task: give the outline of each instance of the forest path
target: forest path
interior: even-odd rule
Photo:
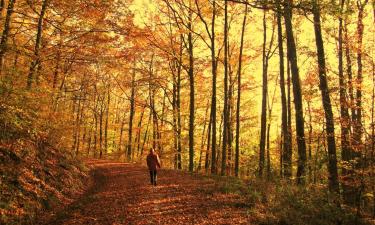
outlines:
[[[212,180],[199,178],[184,172],[169,170],[160,170],[158,173],[158,186],[151,186],[149,183],[149,177],[147,169],[136,164],[122,163],[100,160],[92,160],[87,163],[92,166],[94,183],[90,189],[78,199],[60,212],[47,224],[78,224],[82,225],[89,224],[111,225],[120,224],[249,224],[244,205],[244,201],[240,196],[233,194],[226,194],[215,192],[215,185]]]

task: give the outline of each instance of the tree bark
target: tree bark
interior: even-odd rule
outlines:
[[[243,48],[244,42],[244,37],[247,19],[248,7],[246,4],[244,14],[242,26],[241,37],[240,46],[240,50],[238,62],[237,81],[237,97],[236,118],[236,137],[235,142],[236,146],[235,153],[235,176],[238,177],[239,175],[239,169],[240,149],[239,143],[240,135],[240,115],[241,95],[241,85],[242,65]]]
[[[104,139],[104,145],[105,151],[107,154],[108,150],[108,133],[109,117],[110,100],[110,86],[108,86],[107,95],[106,113],[105,118],[106,116],[105,120],[105,124]]]
[[[189,113],[189,171],[193,173],[194,167],[194,124],[195,114],[194,116],[195,108],[195,98],[194,71],[194,59],[193,46],[192,25],[193,21],[192,20],[192,12],[190,9],[189,14],[188,29],[189,31],[188,36],[188,40],[189,62],[189,68],[188,72],[189,78],[190,96]]]
[[[2,33],[0,45],[0,77],[3,69],[4,56],[7,50],[7,45],[8,37],[10,29],[11,17],[14,10],[14,5],[16,1],[17,0],[9,0],[7,11],[4,24],[4,28]],[[4,5],[4,1],[1,1],[2,7],[2,9]]]
[[[217,1],[213,0],[212,5],[213,3],[213,9],[211,27],[211,53],[212,75],[212,98],[211,103],[212,125],[212,138],[211,145],[212,143],[211,158],[211,173],[216,175],[217,171],[216,157],[217,151],[216,153],[217,146],[216,135],[217,131],[216,126],[217,121],[216,104],[216,93],[217,67],[217,63],[215,49],[215,29],[216,7],[216,2]]]
[[[287,0],[285,8],[284,18],[285,20],[285,26],[287,37],[287,55],[290,63],[293,87],[294,100],[296,125],[297,142],[298,150],[297,180],[297,184],[304,184],[306,171],[305,169],[306,165],[306,147],[304,131],[304,122],[302,100],[302,96],[298,66],[297,59],[296,46],[293,33],[293,28],[291,19],[292,15],[291,0]]]
[[[261,128],[260,132],[259,153],[259,166],[258,175],[259,177],[263,177],[263,173],[265,162],[265,153],[266,135],[266,131],[267,109],[267,98],[268,86],[267,75],[266,60],[267,62],[266,55],[266,44],[267,40],[266,29],[267,29],[266,24],[266,12],[264,9],[263,14],[263,36],[262,57],[262,95],[261,116]]]
[[[227,131],[229,127],[228,126],[229,115],[228,114],[229,109],[228,104],[228,4],[227,0],[225,0],[224,3],[224,94],[223,121],[223,136],[221,166],[221,174],[223,177],[226,173],[226,167],[227,159],[226,161],[227,153],[227,149],[228,133]]]
[[[44,16],[49,2],[49,0],[43,0],[42,7],[40,13],[40,15],[38,21],[38,25],[36,39],[34,50],[34,55],[30,65],[29,70],[27,81],[27,88],[29,91],[32,87],[32,85],[34,77],[35,70],[40,62],[40,46],[42,37],[43,25]]]
[[[133,121],[135,110],[135,64],[134,66],[131,81],[131,88],[130,107],[129,123],[128,134],[127,153],[127,160],[130,161],[132,160],[132,143],[133,125]]]
[[[290,144],[291,146],[290,139],[290,135],[288,127],[288,119],[287,102],[285,86],[284,67],[284,55],[282,25],[282,14],[280,4],[278,1],[277,8],[277,16],[278,38],[279,64],[280,82],[281,103],[282,107],[282,113],[281,117],[282,122],[281,127],[282,125],[282,148],[281,153],[282,151],[281,166],[281,174],[285,177],[289,178],[291,175],[291,161]]]
[[[313,0],[313,14],[315,37],[317,51],[319,79],[320,83],[319,87],[321,91],[322,99],[323,106],[325,114],[326,130],[327,135],[328,155],[329,189],[333,192],[339,193],[339,189],[338,174],[337,166],[336,145],[335,140],[334,121],[331,101],[329,93],[329,90],[326,72],[325,56],[324,47],[321,29],[320,15],[320,11],[319,6],[317,0]]]

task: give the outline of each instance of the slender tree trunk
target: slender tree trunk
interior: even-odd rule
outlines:
[[[192,20],[192,12],[193,11],[189,10],[189,16],[188,27],[189,31],[188,36],[188,40],[189,62],[189,69],[188,73],[189,77],[190,97],[189,114],[189,171],[193,173],[194,165],[194,122],[195,114],[194,116],[195,106],[195,100],[194,69],[194,62],[193,47],[192,26],[193,21]]]
[[[288,122],[287,101],[285,88],[284,65],[284,57],[282,25],[282,15],[281,11],[280,2],[278,2],[277,9],[277,16],[278,38],[279,62],[280,84],[281,101],[282,109],[282,113],[281,117],[282,122],[281,127],[282,125],[282,138],[281,143],[282,141],[281,162],[282,160],[281,167],[281,175],[282,175],[288,178],[291,176],[291,157],[289,157],[289,152],[290,146],[289,137]]]
[[[73,155],[76,148],[77,140],[77,131],[79,115],[80,105],[80,98],[76,96],[73,97],[72,108],[72,118],[71,118],[73,121],[73,132],[72,141],[73,141],[71,149],[71,154]],[[78,104],[76,103],[77,101],[78,98]]]
[[[228,113],[229,109],[228,102],[228,50],[229,52],[228,45],[228,4],[227,0],[225,0],[224,7],[224,97],[223,118],[223,141],[222,145],[221,170],[221,174],[222,176],[226,175],[226,167],[227,159],[226,161],[227,156],[228,128],[229,130],[228,123],[229,117]]]
[[[141,150],[141,156],[143,156],[144,148],[147,140],[149,129],[149,125],[151,121],[152,113],[150,109],[150,112],[148,120],[146,127],[146,130],[144,135],[143,142]]]
[[[34,50],[34,55],[30,65],[29,70],[27,82],[27,89],[31,89],[34,77],[35,70],[39,64],[40,62],[40,48],[42,36],[43,27],[43,23],[44,17],[49,1],[50,0],[43,0],[42,6],[38,22],[38,27],[37,32],[35,45]]]
[[[285,7],[284,20],[285,18],[285,26],[287,37],[287,53],[288,57],[291,67],[291,71],[293,87],[294,100],[296,125],[296,126],[298,153],[297,178],[297,184],[305,184],[306,164],[306,147],[304,131],[304,122],[302,100],[302,96],[298,66],[296,48],[295,40],[294,39],[292,21],[291,22],[292,13],[291,0],[287,0],[287,3]]]
[[[358,0],[357,3],[358,12],[357,29],[357,71],[356,84],[355,109],[356,107],[355,114],[355,119],[353,122],[353,145],[355,154],[354,154],[352,159],[359,158],[361,157],[361,153],[363,149],[362,144],[363,129],[362,122],[362,89],[363,77],[362,52],[362,48],[364,28],[363,20],[364,14],[364,9],[369,0],[364,0],[364,2]],[[358,165],[353,165],[356,167],[361,166],[357,164]]]
[[[178,67],[177,76],[177,84],[176,88],[177,94],[176,98],[177,116],[177,136],[178,140],[177,145],[177,167],[178,169],[182,169],[182,151],[181,134],[182,130],[181,119],[181,70],[182,56],[183,52],[182,45],[182,35],[180,36],[181,40],[179,59],[180,62]]]
[[[212,175],[217,173],[216,154],[217,154],[216,149],[217,144],[216,137],[216,130],[217,132],[216,125],[217,121],[216,106],[216,90],[217,68],[217,63],[215,49],[215,29],[216,7],[216,2],[217,1],[213,0],[212,4],[213,8],[211,27],[211,53],[212,75],[212,98],[211,103],[212,125],[212,137],[211,164],[211,171]]]
[[[140,148],[141,140],[140,142],[141,137],[141,133],[143,118],[145,110],[145,107],[143,107],[138,123],[137,128],[137,135],[136,139],[137,145],[137,155],[138,159],[140,155]]]
[[[108,86],[107,96],[106,113],[105,118],[106,116],[105,121],[105,127],[104,138],[105,152],[108,153],[108,133],[109,117],[110,100],[111,99],[110,96],[110,86]]]
[[[349,115],[348,106],[349,106],[348,101],[346,97],[347,83],[344,75],[343,60],[343,33],[344,29],[343,24],[343,13],[345,2],[345,0],[341,0],[340,3],[339,32],[338,30],[338,58],[339,62],[338,65],[340,92],[340,109],[341,141],[341,154],[343,162],[349,163],[351,153],[350,134],[350,128],[351,120]],[[352,194],[350,190],[350,185],[347,184],[348,182],[347,176],[351,173],[346,166],[342,166],[342,180],[343,196],[344,200],[348,203],[350,198]],[[347,67],[351,70],[351,66],[349,53],[349,49],[347,49],[348,59]],[[353,97],[352,91],[352,87],[349,90],[349,95]],[[346,37],[345,43],[347,46],[348,41]]]
[[[226,175],[231,175],[232,171],[232,164],[233,144],[233,94],[234,96],[233,89],[233,84],[234,86],[233,79],[233,73],[230,65],[228,62],[229,70],[229,79],[228,100],[228,105],[227,114],[228,119],[227,124],[228,122],[227,129],[227,156],[226,171]],[[230,59],[227,60],[230,61]]]
[[[59,33],[60,37],[60,40],[58,46],[57,46],[55,66],[53,75],[53,79],[52,88],[55,89],[56,89],[58,81],[58,78],[60,70],[61,53],[62,44],[61,33]]]
[[[92,125],[90,125],[89,134],[87,141],[87,157],[90,157],[91,145],[92,139],[91,141],[92,137]]]
[[[207,105],[204,119],[203,124],[203,129],[202,133],[200,153],[199,157],[199,161],[197,171],[198,173],[201,169],[201,164],[203,151],[205,144],[205,136],[207,120],[209,108],[210,105],[208,100],[208,102]],[[209,122],[210,124],[210,121]]]
[[[372,82],[373,86],[372,91],[371,106],[372,104],[371,113],[371,160],[372,160],[371,171],[370,177],[372,177],[372,186],[373,196],[375,196],[375,148],[375,108],[374,110],[375,104],[375,63],[373,59],[372,62]],[[375,218],[375,198],[373,198],[373,218]],[[373,7],[374,11],[373,17],[374,15],[374,23],[375,21],[375,1],[373,1]]]
[[[100,153],[99,157],[102,158],[103,152],[103,113],[104,115],[103,106],[103,102],[101,102],[101,105],[99,117],[99,145]]]
[[[177,60],[174,60],[172,65],[171,66],[172,76],[173,80],[172,95],[172,101],[173,121],[173,134],[174,154],[174,168],[177,169],[178,159],[178,150],[177,152],[178,144],[178,136],[177,117],[177,79],[176,70],[175,72],[177,62],[174,62]]]
[[[289,178],[292,177],[293,172],[292,168],[293,148],[293,141],[292,118],[292,114],[291,93],[291,78],[290,63],[288,59],[287,62],[287,125],[288,131],[287,140],[289,144],[287,149],[286,152],[284,160],[285,160],[285,167],[284,176]]]
[[[211,110],[210,117],[210,118],[208,126],[207,144],[206,148],[205,161],[205,172],[207,173],[209,168],[210,162],[210,158],[209,160],[210,154],[210,150],[211,142],[210,144],[211,139],[212,129],[212,123],[213,115],[212,117],[212,112]]]
[[[345,19],[344,24],[344,30],[345,50],[345,54],[346,62],[347,68],[346,66],[346,71],[348,78],[349,99],[349,102],[348,100],[350,106],[351,118],[350,116],[351,121],[349,121],[349,125],[350,127],[355,120],[355,107],[352,106],[355,104],[353,85],[352,68],[352,63],[350,53],[350,43],[348,35],[347,21]],[[349,126],[349,130],[350,132],[350,128]]]
[[[130,107],[129,126],[128,130],[128,134],[127,153],[127,159],[128,161],[132,160],[132,143],[133,125],[133,120],[135,112],[135,65],[134,65],[131,82],[131,90]]]
[[[271,124],[270,121],[267,125],[267,130],[266,141],[266,145],[267,161],[267,179],[270,180],[271,176],[271,167],[270,150],[270,132]]]
[[[309,182],[313,181],[312,180],[312,144],[313,128],[312,123],[312,119],[311,104],[310,99],[308,102],[307,100],[308,119],[309,123],[308,124],[309,129],[308,132],[308,172]]]
[[[263,16],[263,37],[262,58],[262,92],[261,125],[260,137],[259,148],[259,177],[262,177],[265,163],[265,157],[266,137],[266,133],[267,129],[266,125],[267,121],[267,96],[268,92],[267,69],[266,61],[268,61],[266,54],[266,47],[267,37],[266,28],[267,30],[266,23],[266,12],[264,9]]]
[[[124,111],[121,121],[120,128],[120,132],[118,146],[118,152],[121,156],[122,153],[121,150],[122,152],[123,136],[125,122],[126,114]]]
[[[237,97],[236,118],[236,137],[235,141],[236,145],[235,154],[235,176],[238,177],[239,175],[239,169],[240,149],[239,143],[240,135],[240,115],[241,95],[241,84],[242,64],[243,49],[244,41],[244,37],[246,25],[248,9],[248,5],[245,5],[245,9],[243,21],[242,26],[241,37],[240,46],[240,50],[238,63],[239,63],[238,67],[237,76]]]
[[[158,135],[159,147],[160,151],[159,154],[161,157],[164,151],[162,135],[162,132],[164,128],[165,106],[166,106],[165,102],[167,97],[167,93],[165,91],[164,93],[162,107],[162,109],[160,121],[160,128],[158,125]]]
[[[3,12],[5,5],[5,0],[1,0],[0,3],[0,19],[1,23],[2,21],[3,17],[2,19]]]
[[[93,111],[94,115],[95,124],[94,137],[94,158],[98,157],[97,156],[97,142],[98,126],[98,106],[99,96],[96,92],[97,91],[96,89],[96,85],[95,87],[95,91],[94,99],[95,103],[94,112]]]
[[[4,26],[1,38],[0,45],[0,77],[3,69],[4,56],[7,50],[7,45],[8,37],[10,29],[11,17],[14,10],[14,5],[16,1],[17,0],[9,0],[8,5],[7,11],[5,19]],[[2,4],[1,11],[1,13],[4,6],[4,1],[2,0],[1,3]]]
[[[329,90],[326,72],[325,57],[324,47],[321,29],[320,15],[320,11],[319,6],[317,0],[313,0],[313,14],[314,26],[316,45],[317,50],[319,78],[320,84],[319,86],[321,91],[323,106],[325,114],[326,126],[327,139],[328,151],[328,157],[329,187],[330,191],[334,192],[339,193],[339,187],[338,176],[337,163],[336,148],[334,126],[334,120],[333,116],[331,100],[330,99]]]

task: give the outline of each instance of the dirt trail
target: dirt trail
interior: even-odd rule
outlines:
[[[249,224],[245,209],[240,207],[242,199],[236,195],[229,195],[208,191],[214,189],[214,183],[206,179],[199,179],[186,173],[170,170],[160,170],[158,176],[158,186],[154,187],[149,184],[148,172],[145,168],[134,164],[120,163],[96,160],[88,162],[93,166],[93,175],[94,183],[90,189],[77,200],[56,215],[47,224],[77,224],[81,225],[92,224],[104,225],[109,224],[113,225],[118,224]]]

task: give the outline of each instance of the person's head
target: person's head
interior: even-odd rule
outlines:
[[[150,148],[150,154],[155,154],[155,150],[152,148]]]

